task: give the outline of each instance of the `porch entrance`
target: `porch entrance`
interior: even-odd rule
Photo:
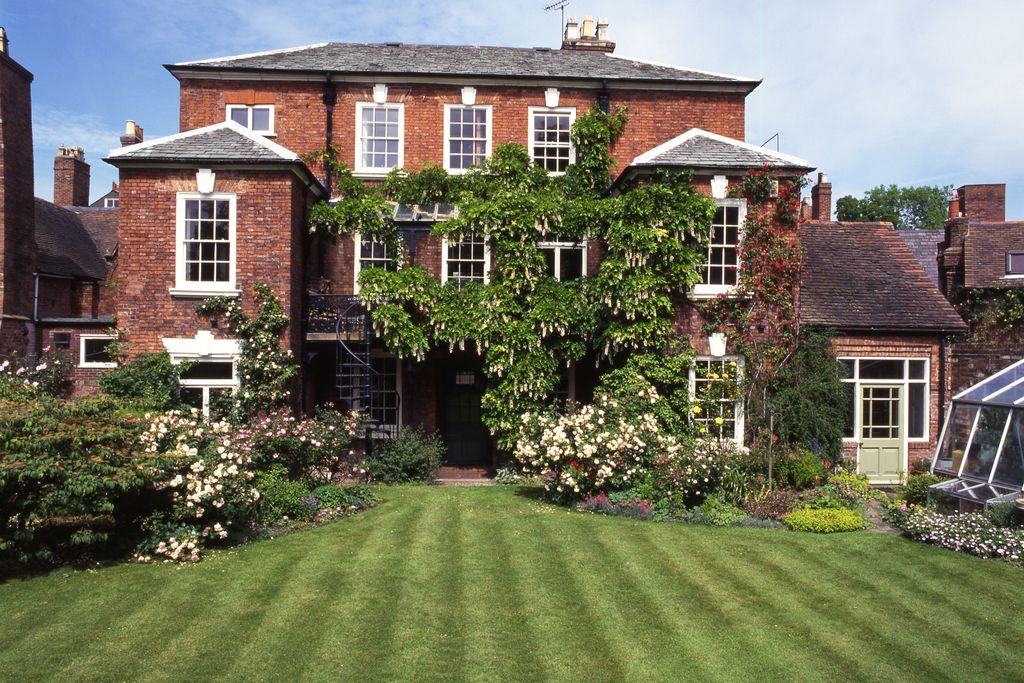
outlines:
[[[905,433],[902,417],[905,413],[903,403],[903,385],[866,384],[861,386],[860,398],[861,408],[861,435],[858,462],[859,473],[867,475],[872,483],[898,483],[903,473],[905,457],[904,450]]]
[[[452,363],[440,369],[442,391],[439,397],[439,405],[441,432],[447,449],[446,464],[468,466],[490,466],[492,459],[490,434],[482,422],[481,401],[484,389],[483,377],[478,360],[474,358],[476,362]]]

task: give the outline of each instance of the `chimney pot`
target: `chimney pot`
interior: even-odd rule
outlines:
[[[566,24],[562,50],[591,51],[611,53],[615,48],[615,43],[608,39],[608,18],[599,18],[595,26],[595,19],[591,16],[585,16],[577,30],[577,17],[570,17]]]
[[[0,52],[4,53],[9,55],[9,39],[7,31],[4,27],[0,27]]]
[[[126,120],[124,133],[120,138],[121,147],[124,147],[143,142],[143,128],[134,121],[132,120]]]

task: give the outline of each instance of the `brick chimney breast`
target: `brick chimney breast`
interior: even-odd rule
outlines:
[[[53,192],[54,204],[62,206],[89,206],[90,165],[85,160],[84,150],[80,147],[68,147],[60,146],[54,161],[54,188]]]
[[[1005,222],[1005,184],[975,184],[973,185],[965,185],[957,189],[959,201],[959,208],[961,215],[973,221],[982,222]]]
[[[822,221],[830,221],[832,212],[832,186],[826,173],[820,172],[818,175],[818,181],[811,191],[811,199],[812,203],[811,212],[813,220]]]
[[[562,50],[608,52],[614,52],[615,43],[609,40],[608,27],[608,18],[599,18],[596,22],[592,16],[586,16],[581,24],[577,24],[577,19],[571,16],[567,21],[562,46]]]

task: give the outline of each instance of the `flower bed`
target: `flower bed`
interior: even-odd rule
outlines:
[[[1002,527],[995,525],[987,513],[968,513],[947,515],[932,509],[901,502],[890,507],[885,518],[887,522],[901,529],[912,539],[932,544],[958,552],[966,553],[984,558],[1000,559],[1016,564],[1024,564],[1024,529],[1017,527]]]

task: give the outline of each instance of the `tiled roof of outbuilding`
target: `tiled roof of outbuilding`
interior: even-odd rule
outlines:
[[[966,332],[966,324],[930,280],[914,255],[890,223],[811,222],[800,225],[800,240],[805,253],[800,286],[800,318],[802,323],[832,327],[842,330],[909,332]]]
[[[636,157],[630,167],[668,167],[746,169],[767,165],[782,169],[792,169],[806,172],[812,169],[810,163],[805,160],[695,128]]]
[[[940,230],[901,230],[896,232],[917,259],[931,282],[938,287],[940,282],[937,255],[938,246],[944,239],[944,232]]]
[[[35,237],[37,248],[37,268],[40,273],[98,280],[106,278],[107,268],[106,261],[77,213],[71,209],[54,205],[50,202],[35,198]]]
[[[967,288],[1007,287],[1024,285],[1024,280],[1017,278],[1006,279],[1006,253],[1010,251],[1024,251],[1024,222],[975,223],[971,221],[964,242],[964,281]]]
[[[78,215],[80,221],[104,259],[110,259],[114,257],[117,251],[120,214],[118,208],[82,207],[66,207]]]
[[[297,155],[284,147],[272,142],[232,121],[225,121],[214,125],[168,136],[113,150],[109,154],[106,160],[114,164],[122,161],[159,162],[244,163],[276,163],[299,162]]]
[[[374,44],[358,43],[322,43],[313,45],[164,65],[174,75],[187,70],[240,71],[263,71],[346,74],[426,76],[433,77],[486,77],[506,79],[561,79],[594,81],[609,80],[658,82],[735,84],[749,90],[757,86],[759,80],[648,62],[601,52],[534,48],[448,45],[422,45],[395,43]]]

